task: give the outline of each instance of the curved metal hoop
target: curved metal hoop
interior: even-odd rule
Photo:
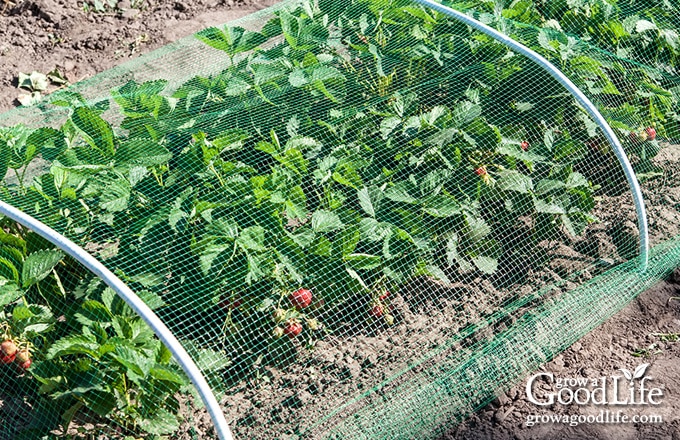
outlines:
[[[634,171],[616,135],[600,112],[590,99],[566,76],[556,67],[546,59],[531,49],[490,27],[463,13],[430,0],[412,0],[415,2],[428,7],[453,18],[495,39],[509,47],[516,52],[521,54],[532,60],[547,72],[570,92],[594,120],[604,133],[607,139],[613,147],[614,152],[622,167],[631,190],[636,210],[640,239],[640,267],[642,271],[646,270],[648,264],[649,244],[649,234],[646,210],[642,193]]]
[[[145,321],[169,350],[195,386],[211,417],[220,440],[233,440],[232,434],[217,400],[210,387],[197,366],[184,348],[167,327],[145,303],[121,280],[90,254],[79,246],[40,221],[1,200],[0,202],[0,213],[32,230],[54,244],[102,279],[113,290]]]

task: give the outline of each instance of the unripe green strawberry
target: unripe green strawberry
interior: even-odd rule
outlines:
[[[286,310],[282,309],[276,309],[273,314],[273,318],[276,323],[279,323],[285,320],[287,314]]]

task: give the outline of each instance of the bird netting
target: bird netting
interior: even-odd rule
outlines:
[[[211,28],[51,95],[46,103],[0,115],[0,199],[34,217],[83,247],[130,286],[173,332],[198,365],[220,402],[236,438],[433,438],[598,325],[680,264],[680,147],[678,58],[680,9],[677,2],[552,1],[466,2],[450,5],[544,56],[591,99],[619,138],[643,190],[653,246],[646,269],[640,257],[635,205],[622,167],[604,133],[574,96],[540,65],[496,39],[434,9],[405,0],[287,1],[220,28]],[[3,336],[0,401],[14,402],[17,423],[1,423],[0,434],[13,439],[96,431],[101,438],[194,434],[204,415],[191,385],[146,324],[108,287],[49,241],[5,218],[0,236],[0,318]]]

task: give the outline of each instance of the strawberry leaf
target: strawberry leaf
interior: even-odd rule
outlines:
[[[28,256],[24,262],[21,275],[22,285],[24,288],[29,287],[37,283],[47,277],[51,271],[63,257],[64,255],[61,251],[51,250],[44,250],[35,252]]]

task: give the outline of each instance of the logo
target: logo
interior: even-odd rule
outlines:
[[[576,378],[556,377],[553,373],[541,372],[530,377],[526,386],[527,399],[532,403],[539,406],[557,405],[659,405],[663,397],[663,387],[655,387],[653,377],[645,375],[650,364],[641,364],[632,371],[624,368],[618,369],[623,375],[602,376],[598,378],[588,378],[580,377]],[[538,388],[535,383],[539,380],[548,384],[551,389]]]

